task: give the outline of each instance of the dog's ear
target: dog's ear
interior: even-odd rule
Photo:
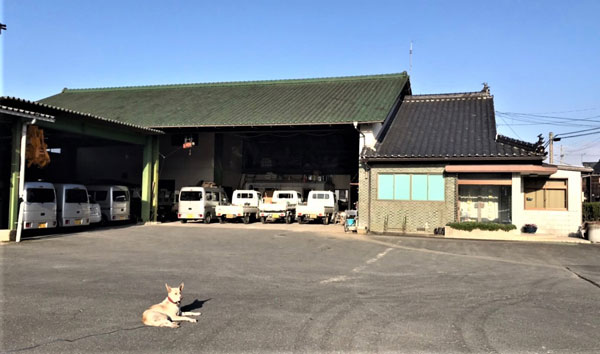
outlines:
[[[184,287],[184,283],[182,282],[179,286],[179,290],[182,291]]]
[[[165,286],[167,290],[167,292],[170,292],[171,291],[171,287],[167,284],[165,282]]]

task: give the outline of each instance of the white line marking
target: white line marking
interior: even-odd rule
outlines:
[[[394,249],[395,248],[388,248],[382,252],[378,254],[373,258],[366,261],[364,265],[359,266],[353,269],[352,272],[357,273],[362,272],[367,266],[376,262],[382,258],[388,253]],[[342,276],[339,276],[327,279],[320,282],[321,284],[325,284],[337,282],[341,282],[346,281],[351,279],[351,278],[345,275],[340,275]]]
[[[336,282],[341,282],[345,281],[349,279],[347,276],[344,275],[340,276],[339,276],[324,280],[319,283],[324,284]]]

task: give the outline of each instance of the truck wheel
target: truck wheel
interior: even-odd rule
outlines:
[[[219,218],[219,222],[220,224],[224,224],[225,222],[225,217],[223,216]]]
[[[293,220],[292,221],[292,216],[291,214],[287,214],[285,220],[286,224],[291,224]]]
[[[327,216],[323,217],[322,221],[324,225],[328,225],[329,223],[329,215],[325,215]]]
[[[262,224],[266,224],[266,217],[264,216],[262,217],[261,218],[261,222]]]
[[[180,223],[187,223],[187,221],[188,220],[184,219],[179,220],[182,222]]]
[[[208,212],[205,216],[204,221],[205,224],[210,224],[212,220],[211,221],[212,215],[209,213]]]
[[[243,223],[246,224],[248,224],[250,221],[250,216],[251,215],[247,214],[245,215],[244,215],[243,219]]]

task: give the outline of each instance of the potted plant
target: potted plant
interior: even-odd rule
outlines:
[[[526,233],[530,233],[532,234],[536,232],[537,230],[537,225],[533,224],[525,224],[522,228],[522,232]]]

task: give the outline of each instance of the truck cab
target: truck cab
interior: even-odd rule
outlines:
[[[259,208],[261,221],[264,223],[270,221],[274,222],[280,220],[284,220],[287,224],[291,223],[295,220],[296,212],[296,206],[302,202],[302,197],[299,192],[292,190],[284,190],[280,191],[275,191],[269,203],[262,203]]]
[[[231,205],[221,205],[217,206],[216,211],[217,216],[222,224],[227,220],[240,219],[246,224],[253,220],[257,219],[258,215],[259,206],[261,203],[261,195],[259,192],[252,190],[237,190],[233,193]]]
[[[306,204],[298,205],[296,209],[296,215],[300,223],[306,223],[313,220],[321,220],[325,224],[329,224],[333,219],[338,210],[337,209],[337,201],[334,192],[330,191],[312,191],[309,192]]]

